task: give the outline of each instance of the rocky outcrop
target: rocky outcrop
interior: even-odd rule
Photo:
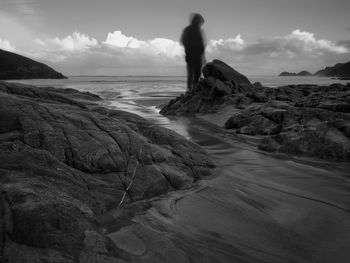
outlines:
[[[205,78],[212,77],[221,81],[226,82],[226,81],[235,85],[242,84],[247,84],[247,85],[251,84],[247,77],[241,74],[225,63],[219,60],[214,60],[211,62],[206,64],[203,69],[203,74]]]
[[[28,58],[8,51],[0,50],[0,80],[21,79],[59,79],[68,78],[61,74],[62,73],[57,72],[48,66]]]
[[[349,134],[350,120],[350,87],[338,84],[327,86],[305,85],[292,85],[275,88],[263,87],[260,83],[250,84],[245,81],[239,82],[242,76],[235,71],[227,72],[228,66],[225,66],[225,75],[233,75],[229,79],[237,79],[235,83],[220,79],[220,73],[215,73],[215,76],[206,74],[206,78],[201,80],[192,93],[187,93],[170,101],[160,112],[166,115],[204,115],[209,113],[218,115],[210,120],[215,123],[215,119],[219,119],[221,112],[232,112],[224,124],[224,128],[235,133],[244,138],[254,138],[254,141],[258,141],[258,147],[262,150],[287,153],[296,155],[309,156],[332,160],[350,161],[350,138]]]
[[[0,82],[0,262],[23,262],[124,262],[128,255],[119,251],[98,229],[96,218],[112,208],[162,194],[172,190],[190,187],[196,179],[209,174],[214,165],[206,154],[200,147],[171,131],[152,124],[138,116],[125,112],[103,108],[94,103],[100,98],[90,93],[82,93],[69,89],[40,88],[29,86]]]
[[[176,98],[171,100],[168,104],[164,106],[160,113],[166,115],[180,115],[215,112],[224,105],[229,104],[234,100],[238,103],[245,104],[245,96],[259,96],[255,93],[255,89],[259,89],[263,88],[260,83],[251,84],[249,80],[243,75],[236,71],[228,65],[223,62],[215,59],[213,62],[207,64],[203,69],[204,79],[201,79],[199,83],[194,87],[192,92],[190,93],[183,94]]]
[[[285,71],[279,74],[279,76],[311,76],[313,75],[309,72],[304,70],[305,71],[300,71],[299,73],[295,73],[287,72]]]

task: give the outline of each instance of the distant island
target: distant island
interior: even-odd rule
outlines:
[[[67,77],[48,66],[44,64],[14,53],[6,51],[0,49],[0,80],[21,79],[63,79],[67,78]]]
[[[330,77],[335,77],[341,79],[347,80],[348,78],[350,81],[350,62],[346,62],[348,63],[338,63],[333,66],[324,68],[324,69],[319,70],[313,74],[305,70],[298,73],[293,73],[287,72],[285,71],[279,74],[279,76],[309,76]]]
[[[313,74],[309,72],[304,70],[305,71],[300,71],[299,73],[295,73],[287,72],[285,71],[279,74],[279,76],[312,76]]]

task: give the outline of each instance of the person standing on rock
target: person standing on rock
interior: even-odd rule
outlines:
[[[201,75],[201,71],[204,58],[205,44],[205,40],[204,35],[201,29],[202,24],[203,25],[204,21],[203,17],[197,13],[192,13],[190,16],[190,25],[185,28],[182,33],[181,38],[181,42],[184,47],[185,51],[185,58],[187,65],[187,91],[191,92],[194,84],[198,83],[199,79]]]

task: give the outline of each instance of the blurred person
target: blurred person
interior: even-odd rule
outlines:
[[[190,16],[190,24],[183,31],[181,37],[181,42],[184,47],[185,51],[185,58],[187,65],[187,91],[191,92],[195,84],[197,84],[201,75],[201,71],[204,59],[205,45],[205,38],[203,33],[201,27],[204,23],[204,18],[200,14],[196,13],[192,13]]]

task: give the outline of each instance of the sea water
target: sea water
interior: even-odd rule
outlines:
[[[121,94],[133,98],[148,92],[156,93],[160,96],[164,95],[169,96],[174,96],[185,91],[186,87],[186,76],[71,76],[67,79],[41,79],[19,80],[12,80],[9,82],[18,82],[38,86],[48,86],[66,88],[73,88],[82,91],[89,91],[104,96],[112,95],[109,92]],[[276,87],[286,85],[308,84],[323,85],[329,85],[335,83],[347,84],[350,81],[334,79],[335,78],[308,76],[309,77],[291,76],[282,77],[274,76],[259,76],[254,75],[250,76],[247,76],[252,83],[259,82],[263,85],[269,87]]]
[[[106,106],[112,107],[131,112],[137,114],[158,124],[169,127],[169,119],[158,114],[160,106],[175,97],[186,91],[186,77],[182,76],[71,76],[67,79],[44,79],[22,80],[11,80],[11,82],[18,82],[31,85],[43,87],[48,86],[62,88],[70,88],[85,92],[86,91],[99,95],[103,99]],[[266,87],[276,87],[286,85],[304,84],[327,85],[334,83],[339,83],[346,84],[348,81],[322,77],[298,77],[294,76],[290,77],[266,76],[247,76],[252,83],[259,82]]]

